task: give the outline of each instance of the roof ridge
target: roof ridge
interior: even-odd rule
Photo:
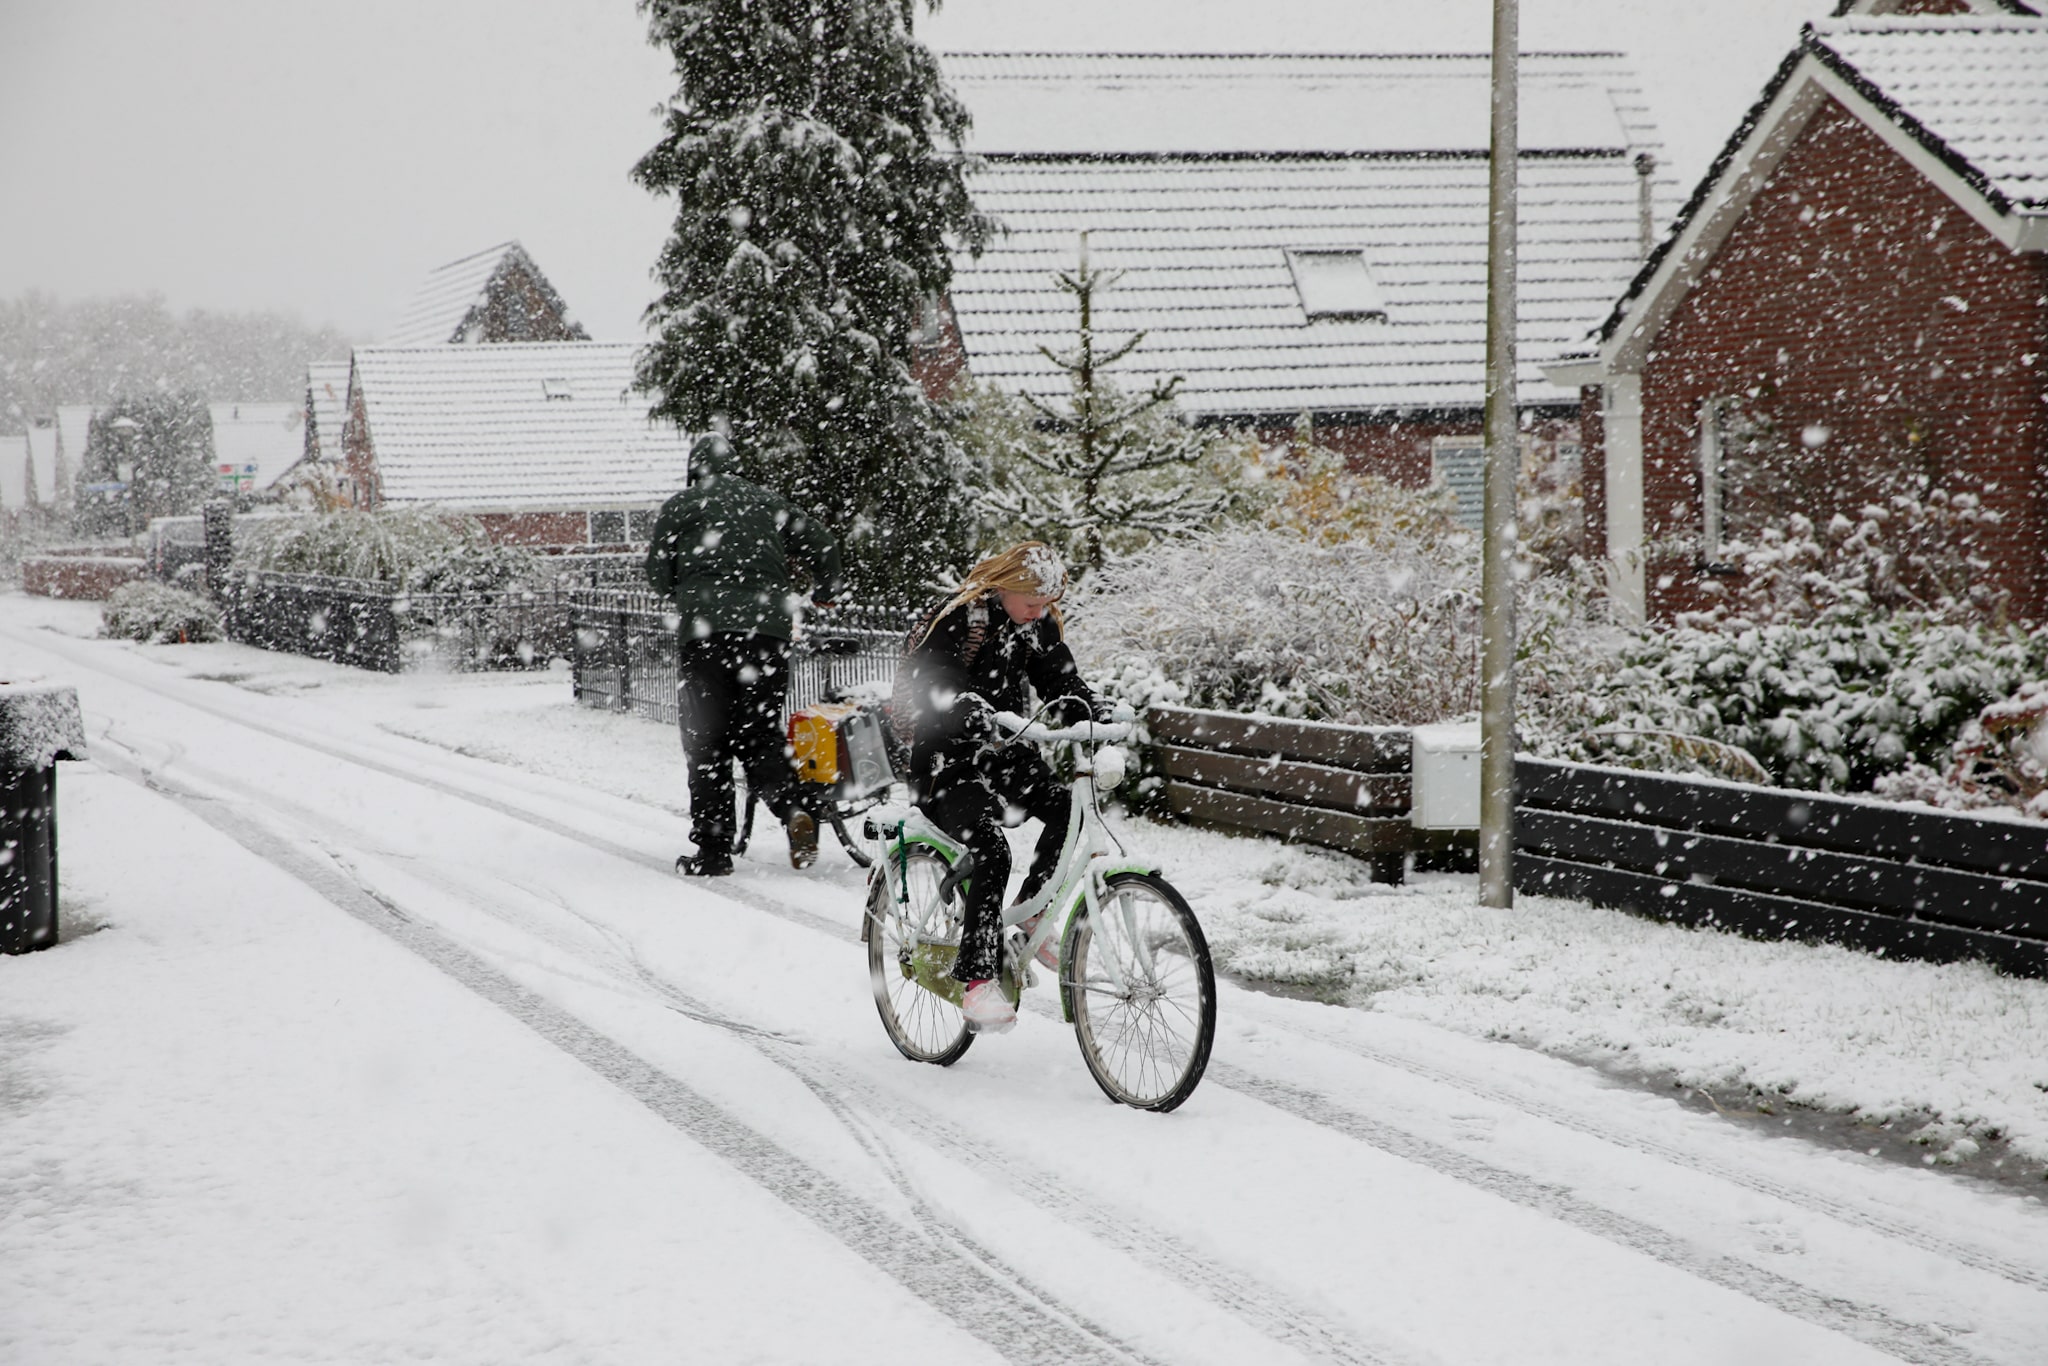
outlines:
[[[1335,53],[1311,52],[1117,52],[1038,50],[993,51],[939,51],[939,59],[982,58],[1086,58],[1098,60],[1231,60],[1336,61],[1491,60],[1491,52],[1357,52]],[[1625,58],[1627,54],[1618,50],[1529,50],[1519,51],[1518,58]]]

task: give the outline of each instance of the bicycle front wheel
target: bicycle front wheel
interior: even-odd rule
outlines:
[[[1205,1071],[1215,1031],[1215,988],[1210,953],[1197,919],[1179,892],[1157,875],[1128,872],[1110,876],[1100,913],[1086,913],[1074,929],[1072,950],[1062,987],[1084,1060],[1096,1081],[1113,1100],[1138,1108],[1162,1112],[1174,1109],[1191,1095]]]
[[[940,899],[939,886],[951,869],[937,853],[920,844],[906,854],[902,877],[908,899],[898,903],[887,877],[878,874],[871,879],[868,910],[867,958],[876,1007],[889,1037],[899,1051],[910,1060],[948,1066],[964,1055],[974,1039],[959,1006],[917,982],[920,973],[932,980],[950,971],[960,945],[962,893],[951,906]]]

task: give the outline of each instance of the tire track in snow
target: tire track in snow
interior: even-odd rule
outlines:
[[[676,1013],[739,1037],[809,1090],[873,1158],[903,1197],[927,1236],[954,1245],[1002,1279],[1013,1281],[1039,1299],[1057,1304],[1056,1297],[931,1205],[907,1177],[875,1125],[900,1128],[943,1155],[1024,1197],[1059,1220],[1197,1294],[1267,1338],[1317,1360],[1348,1366],[1398,1366],[1413,1354],[1365,1347],[1349,1332],[1270,1286],[1218,1264],[1164,1230],[1086,1202],[1053,1175],[996,1151],[934,1112],[810,1051],[802,1041],[743,1022],[691,996],[647,966],[628,936],[563,900],[511,882],[498,897],[445,867],[407,861],[409,875],[528,936],[541,940],[602,973],[611,966]],[[603,941],[608,964],[591,962],[592,946],[509,907],[514,897],[536,901],[575,920]],[[359,890],[395,917],[417,921],[399,900],[355,869],[346,853],[322,845]],[[207,778],[258,802],[274,803],[277,799],[229,776],[207,773]],[[530,957],[521,960],[544,972],[562,976],[563,964]],[[586,986],[620,988],[616,974],[601,982],[575,975]],[[299,807],[302,820],[315,826],[325,818]]]
[[[1703,1251],[1651,1225],[1606,1210],[1557,1187],[1446,1150],[1424,1137],[1339,1109],[1316,1093],[1223,1067],[1219,1083],[1312,1122],[1474,1184],[1819,1325],[1866,1342],[1904,1360],[1938,1366],[1980,1362],[1980,1358],[1936,1332],[1897,1320],[1879,1310],[1816,1291],[1762,1268]],[[179,696],[174,701],[279,740],[461,800],[634,863],[672,872],[665,861],[505,801],[284,728],[252,720],[228,708]],[[732,897],[777,917],[841,940],[857,939],[857,931],[756,892]],[[1852,1213],[1849,1220],[1960,1261],[1955,1246],[1904,1225]],[[2041,1284],[2036,1274],[1984,1254],[1971,1254],[1970,1264],[2031,1287]],[[1787,1189],[1780,1197],[1836,1218],[1824,1199]],[[75,661],[143,688],[151,684],[106,667],[99,658]],[[1547,1120],[1515,1098],[1502,1096],[1502,1103]],[[1614,1141],[1605,1131],[1582,1130],[1603,1141]],[[1678,1163],[1704,1171],[1680,1153]]]
[[[1800,1188],[1648,1137],[1617,1132],[1558,1104],[1511,1091],[1453,1071],[1323,1031],[1304,1028],[1293,1022],[1264,1017],[1260,1024],[1306,1039],[1561,1127],[1729,1183],[1843,1223],[1860,1227],[2030,1289],[2048,1290],[2048,1273],[1945,1239],[1941,1235],[1865,1211],[1821,1192]]]
[[[1976,1366],[1986,1360],[1938,1331],[1893,1317],[1879,1308],[1822,1292],[1732,1257],[1703,1251],[1677,1235],[1587,1201],[1567,1189],[1498,1167],[1387,1123],[1368,1118],[1315,1091],[1212,1063],[1211,1076],[1229,1089],[1346,1136],[1642,1254],[1657,1261],[1918,1366]]]
[[[843,1246],[1008,1360],[1035,1365],[1151,1363],[1104,1330],[1002,1278],[997,1267],[948,1241],[908,1235],[901,1223],[694,1090],[508,976],[469,949],[375,895],[334,865],[322,862],[217,799],[129,762],[102,754],[95,757],[108,771],[162,794],[246,850],[301,882],[323,899],[431,965],[477,997],[519,1021],[838,1240]]]

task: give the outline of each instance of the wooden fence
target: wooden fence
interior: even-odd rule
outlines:
[[[1712,924],[1766,937],[1835,942],[1892,956],[1944,961],[1978,956],[2015,974],[2048,975],[2048,832],[2039,823],[1927,810],[1876,801],[1620,769],[1522,759],[1516,765],[1515,885],[1519,890],[1573,897],[1686,924]]]
[[[1477,849],[1477,832],[1417,829],[1410,818],[1413,731],[1399,727],[1357,727],[1163,707],[1150,710],[1146,720],[1165,775],[1167,804],[1175,814],[1201,825],[1269,834],[1349,852],[1369,859],[1376,882],[1401,883],[1410,853],[1454,854]]]

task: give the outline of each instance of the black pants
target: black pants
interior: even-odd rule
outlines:
[[[933,822],[968,848],[974,859],[966,900],[963,942],[952,975],[963,983],[995,977],[1000,967],[1002,914],[1012,863],[1004,828],[1030,818],[1044,822],[1033,861],[1019,894],[1021,899],[1035,894],[1053,874],[1066,839],[1072,796],[1034,749],[1015,745],[984,755],[974,763],[950,765],[933,777],[918,805]]]
[[[700,855],[729,856],[734,844],[736,822],[733,760],[739,760],[750,787],[779,819],[798,800],[799,784],[781,726],[781,713],[789,682],[789,642],[764,635],[715,633],[682,640],[679,645],[678,696],[681,737],[687,761],[693,838]]]

